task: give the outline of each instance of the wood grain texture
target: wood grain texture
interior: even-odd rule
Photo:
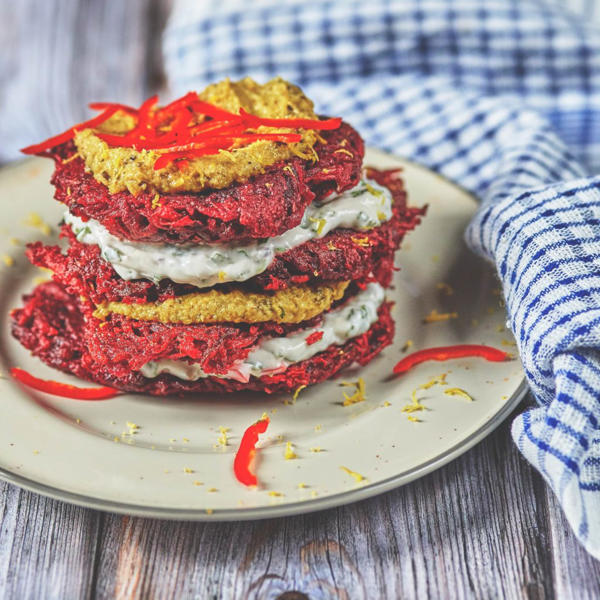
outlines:
[[[0,597],[17,598],[53,597],[142,598],[285,598],[291,591],[322,599],[403,598],[597,598],[600,592],[600,564],[589,557],[578,544],[540,476],[528,466],[512,445],[507,423],[465,456],[419,481],[374,499],[336,509],[296,517],[244,523],[193,523],[162,521],[103,514],[52,501],[3,485],[0,549]]]
[[[515,449],[506,424],[460,459],[421,480],[374,499],[336,509],[290,518],[243,523],[183,523],[124,517],[69,506],[0,483],[0,598],[16,599],[127,598],[280,598],[284,599],[447,598],[541,598],[592,599],[600,597],[600,563],[589,557],[574,538],[553,495]],[[107,98],[135,102],[165,84],[160,65],[159,37],[171,0],[135,0],[102,2],[91,0],[0,0],[3,27],[0,31],[0,83],[19,81],[19,67],[40,78],[24,105],[13,104],[24,92],[10,89],[0,96],[0,110],[5,116],[7,105],[17,115],[14,123],[4,116],[0,129],[4,143],[11,126],[24,126],[17,120],[45,94],[49,108],[24,130],[37,138],[82,116],[86,100]]]

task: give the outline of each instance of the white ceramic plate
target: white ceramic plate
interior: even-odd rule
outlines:
[[[518,403],[525,391],[520,362],[490,363],[477,358],[422,365],[398,379],[388,378],[408,339],[413,341],[410,350],[459,343],[484,343],[513,351],[497,284],[491,268],[468,251],[461,236],[477,202],[464,191],[430,171],[376,151],[369,151],[365,163],[379,167],[402,166],[411,205],[430,205],[422,225],[408,235],[396,261],[401,268],[390,296],[395,302],[396,342],[365,368],[344,374],[341,380],[366,380],[367,401],[344,408],[340,380],[327,382],[302,391],[294,404],[288,395],[195,396],[184,399],[127,395],[103,402],[85,403],[24,391],[6,376],[10,366],[19,366],[43,378],[83,383],[50,369],[29,355],[10,335],[8,313],[42,273],[29,265],[23,254],[23,243],[39,239],[52,239],[25,221],[33,211],[53,226],[61,219],[61,208],[52,198],[50,161],[36,159],[0,170],[0,190],[3,220],[0,231],[0,308],[2,315],[0,350],[4,378],[0,380],[0,477],[28,489],[76,504],[117,512],[165,518],[233,520],[289,515],[330,507],[369,497],[421,477],[466,451],[498,425]],[[247,489],[235,480],[231,466],[242,432],[265,412],[271,416],[271,425],[262,440],[256,467],[261,484],[258,489]],[[412,414],[421,422],[411,422],[402,408],[410,402],[413,389],[445,372],[448,386],[436,385],[417,393],[429,410]],[[457,313],[457,318],[425,325],[422,319],[433,310]],[[468,392],[474,401],[444,394],[445,389],[458,387]],[[297,459],[284,459],[286,441],[293,443]],[[220,427],[228,428],[228,446],[219,445]],[[127,421],[140,425],[137,433],[127,436]],[[360,483],[340,467],[344,467],[365,477]]]

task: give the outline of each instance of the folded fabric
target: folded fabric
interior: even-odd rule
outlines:
[[[472,249],[494,261],[503,284],[507,309],[528,379],[539,405],[516,418],[512,435],[523,454],[540,471],[559,498],[571,527],[589,552],[600,559],[600,213],[600,179],[586,176],[600,165],[600,37],[596,26],[559,3],[528,0],[383,1],[272,0],[203,2],[177,0],[164,39],[164,55],[173,93],[179,94],[224,77],[238,78],[249,75],[261,80],[278,74],[302,85],[322,113],[341,115],[362,132],[368,143],[424,163],[472,191],[483,203],[465,235]]]

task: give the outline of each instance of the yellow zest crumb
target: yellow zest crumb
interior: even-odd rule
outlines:
[[[117,436],[116,435],[113,439],[114,442],[119,442],[120,440],[121,439]]]
[[[505,327],[503,325],[499,325],[496,327],[496,331],[499,333],[501,333],[505,331]]]
[[[391,404],[390,402],[386,400],[383,405],[384,407],[388,407],[392,405]]]
[[[151,207],[154,210],[160,206],[161,206],[160,201],[160,196],[157,192],[152,200]]]
[[[52,231],[51,227],[46,223],[43,220],[39,214],[35,212],[31,212],[23,222],[25,225],[39,230],[42,234],[47,235],[51,235]]]
[[[294,448],[292,443],[288,441],[286,444],[284,455],[285,460],[287,460],[296,459],[297,457],[296,453],[294,452]]]
[[[469,401],[473,401],[473,399],[467,392],[460,388],[449,388],[444,391],[444,394],[452,396],[459,396],[464,398]]]
[[[15,261],[14,262],[14,258],[9,255],[5,254],[2,257],[2,259],[5,265],[9,267],[13,266]]]
[[[284,494],[280,492],[274,491],[269,491],[268,494],[269,496],[274,497],[280,497],[284,496]]]
[[[438,263],[440,259],[439,255],[436,254],[431,257],[432,262],[434,263]]]
[[[385,222],[387,219],[387,215],[381,211],[377,211],[377,216],[380,221]]]
[[[304,489],[308,486],[304,483],[302,482],[297,485],[298,489]]]
[[[183,439],[182,437],[183,442],[185,443],[189,443],[190,440],[189,439],[184,437]]]
[[[213,514],[214,510],[209,508],[205,510],[206,514],[210,515]]]
[[[317,235],[321,234],[327,222],[326,219],[320,218],[309,217],[309,221],[314,222],[312,223],[317,223],[317,227],[316,231]]]
[[[407,418],[409,421],[418,423],[422,421],[413,415],[408,415]]]
[[[314,429],[315,432],[320,432],[322,430],[322,426],[323,425],[319,424],[315,426]]]
[[[71,156],[61,161],[61,164],[67,164],[74,160],[80,156],[78,152],[76,152]]]
[[[384,196],[383,191],[377,189],[372,185],[366,181],[364,183],[366,188],[369,192],[371,194],[375,196],[375,197],[379,197],[383,198]]]
[[[340,466],[341,471],[342,470],[352,477],[358,482],[361,482],[365,480],[365,477],[359,473],[356,472],[351,470],[344,466]]]
[[[412,391],[411,396],[411,402],[402,407],[401,412],[408,413],[420,412],[428,409],[420,401],[417,396],[418,391],[423,389],[425,390],[430,388],[434,385],[447,385],[446,378],[448,374],[444,373],[434,377],[425,383],[422,384]]]
[[[77,424],[81,423],[81,419],[80,418],[76,418],[76,423],[79,423]]]
[[[441,291],[443,291],[446,295],[450,296],[454,294],[454,289],[448,283],[442,282],[440,282],[436,284],[436,288]]]
[[[219,426],[219,430],[220,434],[217,440],[217,444],[215,444],[215,447],[224,447],[228,446],[228,438],[227,434],[230,430],[230,428],[220,427]]]
[[[48,277],[39,276],[41,277],[35,277],[33,281],[36,285],[50,281]]]
[[[342,148],[335,150],[334,153],[343,153],[353,158],[354,156],[351,152],[343,148]]]
[[[127,423],[126,421],[126,425],[130,431],[131,433],[135,432],[140,429],[140,426],[133,422],[128,421]]]
[[[443,321],[446,321],[451,319],[455,319],[459,316],[457,312],[440,313],[434,308],[431,312],[422,319],[423,323],[426,324]]]
[[[212,487],[208,489],[207,492],[214,493],[214,492],[218,492],[218,490],[219,489]]]
[[[286,165],[283,169],[284,171],[288,171],[290,174],[295,175],[295,173],[293,169],[290,165]]]
[[[366,247],[370,246],[370,242],[368,236],[358,237],[360,236],[352,236],[351,239],[355,244],[362,247]]]
[[[300,392],[308,386],[304,385],[300,385],[294,392],[292,398],[294,402],[296,401]]]
[[[193,481],[193,483],[195,486],[202,486],[203,484],[203,482],[197,480]]]
[[[39,454],[39,450],[34,450],[33,453],[34,455],[38,455]]]
[[[316,490],[312,490],[310,493],[311,497],[314,498],[318,496],[318,492]]]
[[[330,251],[334,251],[338,249],[333,242],[329,241],[327,245],[327,247]]]
[[[222,270],[218,272],[218,278],[220,282],[221,282],[225,281],[226,275],[226,273]]]
[[[408,339],[405,343],[401,349],[401,352],[405,352],[410,348],[413,346],[413,341],[410,339]]]
[[[346,386],[351,386],[355,387],[355,392],[351,395],[346,394],[345,392],[343,393],[344,397],[343,406],[349,406],[366,400],[365,391],[365,383],[362,377],[355,382],[344,382],[339,385]]]
[[[11,237],[9,240],[10,244],[14,246],[18,246],[22,244],[21,240],[17,239],[19,238]]]
[[[504,395],[502,397],[501,395],[501,400],[507,400],[508,398],[508,396]]]
[[[516,346],[516,342],[506,339],[502,339],[501,341],[501,345],[506,346],[514,347]]]
[[[322,452],[322,448],[320,447],[311,447],[310,450],[311,452],[316,453]]]

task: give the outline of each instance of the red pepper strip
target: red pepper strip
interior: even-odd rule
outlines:
[[[510,355],[503,351],[489,346],[481,345],[458,345],[454,346],[440,347],[429,348],[412,353],[401,360],[396,364],[393,370],[394,374],[401,374],[406,372],[417,365],[430,360],[441,361],[467,357],[479,357],[492,362],[501,362],[511,359]]]
[[[305,341],[307,345],[311,345],[319,341],[323,338],[324,334],[324,331],[316,331],[308,335],[305,339]]]
[[[223,121],[228,121],[234,123],[238,123],[242,121],[242,117],[209,103],[199,100],[195,100],[190,106],[194,111],[214,118]]]
[[[13,367],[10,370],[12,376],[24,385],[43,392],[57,396],[80,400],[101,400],[111,398],[121,393],[119,390],[110,387],[88,388],[82,388],[75,386],[50,380],[43,380],[35,377],[26,371],[19,368]]]
[[[77,130],[93,128],[99,125],[108,119],[117,112],[118,108],[112,107],[107,109],[102,113],[96,117],[78,124],[58,135],[50,138],[38,144],[26,147],[20,150],[23,154],[38,154],[61,144],[73,138]]]
[[[240,114],[243,118],[245,124],[251,127],[265,126],[274,127],[278,127],[301,128],[317,130],[330,130],[339,128],[343,119],[338,117],[324,120],[301,118],[264,118],[253,115],[240,108]]]
[[[138,109],[131,107],[127,105],[117,103],[101,102],[95,102],[88,105],[90,109],[95,110],[105,110],[113,107],[118,109],[129,114],[136,115],[138,114]]]
[[[173,101],[159,110],[158,115],[161,119],[165,117],[170,116],[178,111],[183,108],[189,108],[194,102],[198,101],[198,95],[194,92],[189,92],[181,97]]]
[[[256,475],[249,470],[256,451],[256,445],[259,434],[264,433],[270,422],[268,416],[266,416],[249,427],[248,427],[244,433],[237,452],[234,459],[233,467],[236,478],[243,484],[247,486],[256,486],[258,483]]]
[[[169,152],[183,152],[189,150],[203,149],[209,146],[213,146],[217,145],[223,149],[229,148],[231,144],[240,141],[253,141],[268,140],[297,142],[301,140],[301,135],[293,133],[253,134],[235,134],[231,135],[223,133],[222,135],[208,135],[205,137],[197,136],[193,141],[183,145],[173,146],[169,148]]]

